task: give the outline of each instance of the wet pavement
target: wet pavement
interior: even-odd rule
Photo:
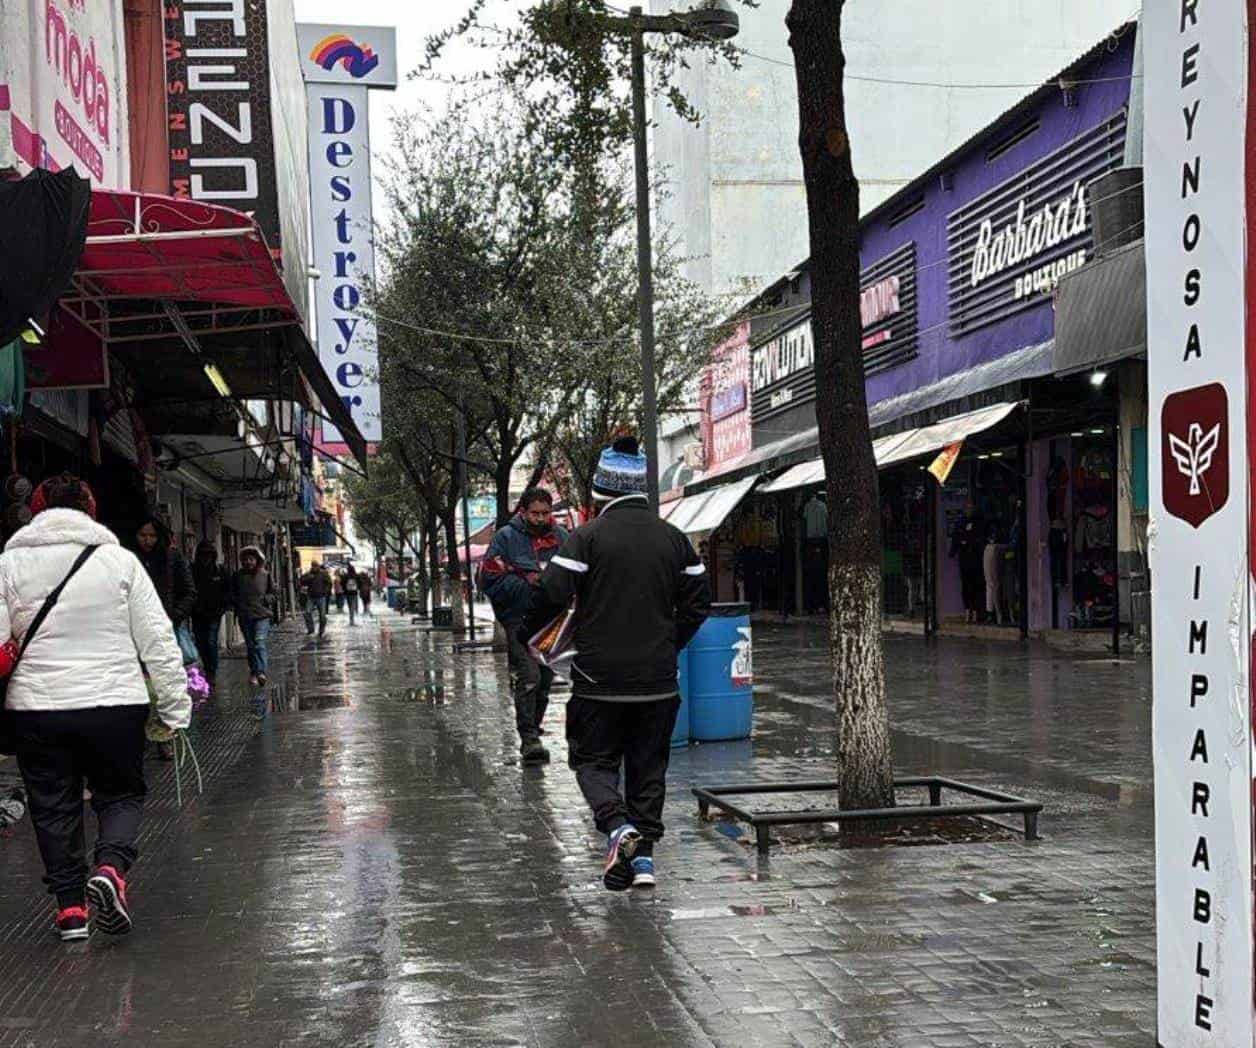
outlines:
[[[389,613],[352,629],[337,617],[323,643],[307,642],[300,630],[277,633],[272,687],[253,696],[241,658],[225,663],[222,693],[195,725],[206,790],[176,810],[172,768],[151,764],[149,814],[132,883],[138,924],[133,936],[65,947],[53,936],[28,819],[0,847],[0,1046],[364,1046],[841,1045],[898,1048],[1154,1045],[1154,953],[1149,672],[1145,662],[1073,657],[1015,645],[889,637],[889,677],[897,763],[903,772],[939,772],[1044,800],[1043,839],[844,851],[822,844],[778,845],[764,862],[734,826],[699,822],[689,786],[739,780],[829,777],[833,721],[825,699],[824,637],[813,627],[756,627],[757,717],[754,739],[674,752],[658,891],[614,896],[600,888],[598,841],[564,761],[562,695],[550,709],[551,767],[519,768],[502,655],[452,652],[449,635],[432,635]]]

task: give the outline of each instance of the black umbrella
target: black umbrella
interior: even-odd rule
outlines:
[[[0,183],[0,347],[8,344],[28,326],[31,318],[43,318],[70,283],[85,245],[90,204],[90,183],[70,168],[54,174],[39,168],[20,180]]]

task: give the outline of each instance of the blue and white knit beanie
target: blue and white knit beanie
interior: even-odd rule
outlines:
[[[641,453],[637,439],[631,435],[615,439],[612,446],[602,451],[593,481],[593,491],[595,498],[612,499],[625,495],[647,493],[647,458]]]

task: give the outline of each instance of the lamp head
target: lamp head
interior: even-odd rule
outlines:
[[[702,0],[695,7],[680,16],[687,24],[689,36],[720,42],[731,40],[738,34],[740,26],[739,16],[727,0]]]

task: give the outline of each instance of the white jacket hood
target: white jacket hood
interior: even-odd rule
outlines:
[[[170,622],[146,570],[134,554],[122,548],[115,534],[79,510],[58,508],[44,511],[11,537],[0,557],[0,639],[23,641],[32,621],[51,592],[62,582],[85,546],[98,547],[70,582],[20,659],[7,687],[6,707],[17,710],[64,710],[149,703],[141,662],[147,668],[161,718],[170,727],[186,727],[191,715],[182,657]]]
[[[83,512],[66,508],[55,508],[46,510],[34,517],[32,521],[14,533],[5,546],[6,550],[68,544],[83,546],[119,546],[120,542],[115,534]]]

